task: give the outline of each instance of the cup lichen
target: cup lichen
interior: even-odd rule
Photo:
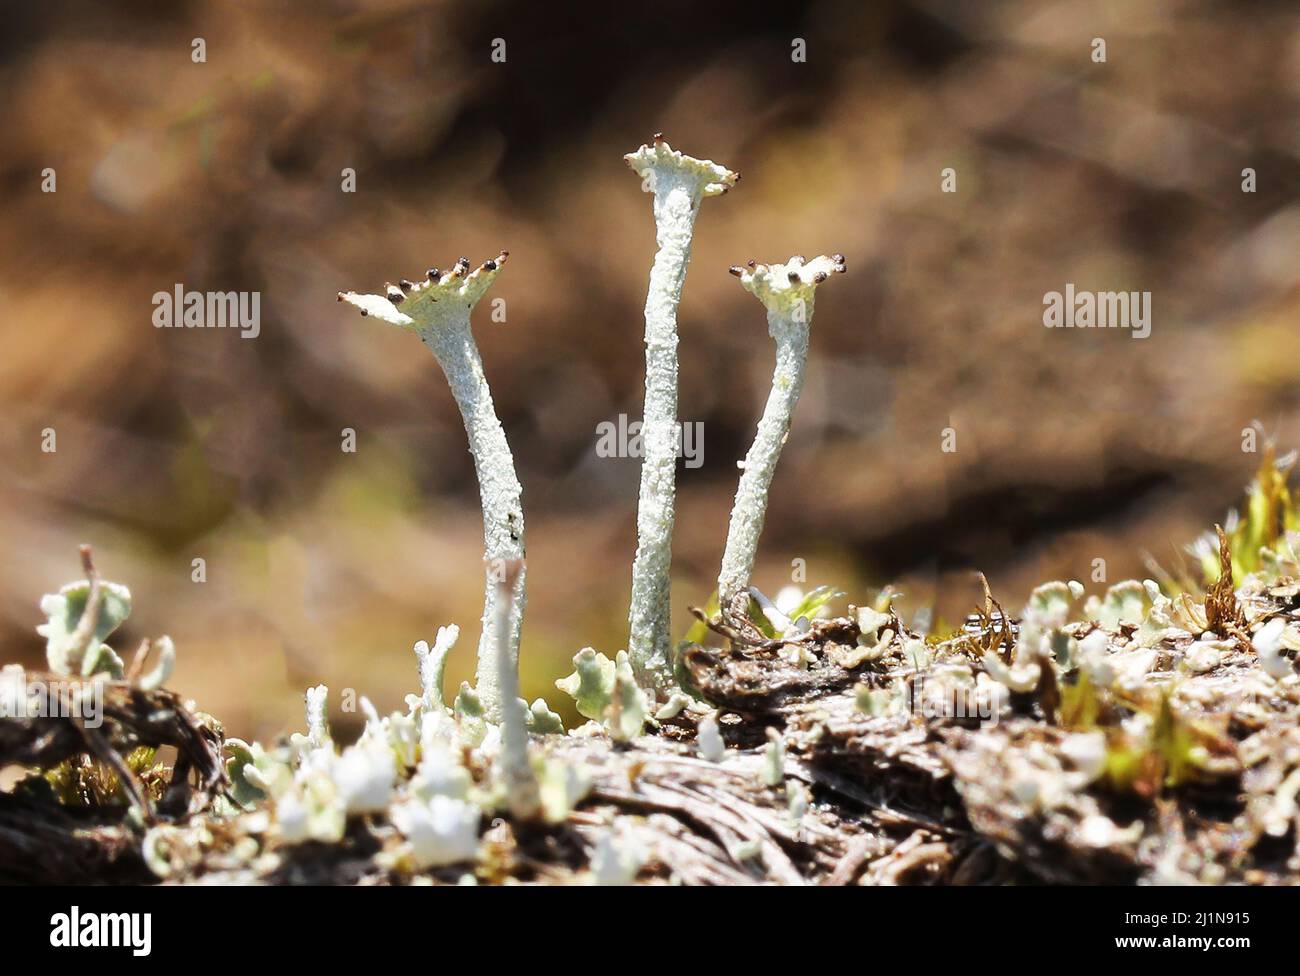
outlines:
[[[678,390],[677,311],[689,261],[694,226],[703,198],[723,194],[734,185],[739,176],[721,165],[677,152],[658,133],[652,141],[624,158],[653,196],[657,249],[650,275],[644,312],[646,356],[645,401],[642,428],[643,455],[637,518],[637,547],[632,573],[628,652],[637,681],[651,691],[663,691],[670,683],[670,569],[675,497],[675,481],[680,432],[677,415]]]
[[[499,584],[507,564],[525,557],[522,492],[509,445],[497,414],[470,324],[471,312],[497,277],[509,254],[505,251],[471,271],[468,259],[461,257],[447,273],[431,268],[423,282],[415,283],[403,279],[398,287],[388,284],[384,296],[340,291],[338,299],[360,309],[361,313],[415,332],[433,353],[444,372],[463,419],[478,479],[484,524],[486,577],[484,607],[475,686],[488,718],[500,721],[503,703],[498,685],[494,631],[497,605],[502,599]],[[512,591],[508,650],[516,666],[526,597],[525,574],[520,570]]]
[[[729,270],[740,279],[743,286],[766,306],[769,332],[776,344],[776,362],[771,389],[754,441],[741,465],[742,473],[732,511],[718,583],[719,605],[724,618],[741,619],[748,609],[748,587],[765,518],[768,493],[780,454],[788,437],[794,410],[804,382],[815,289],[831,275],[846,271],[844,255],[837,254],[830,257],[820,256],[808,261],[797,255],[784,264],[764,265],[751,261],[746,268],[734,267]]]

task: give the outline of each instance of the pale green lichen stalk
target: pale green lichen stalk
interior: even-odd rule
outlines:
[[[820,256],[807,262],[800,256],[794,256],[785,264],[732,267],[731,272],[741,278],[742,285],[766,306],[769,332],[776,344],[776,362],[771,391],[754,441],[741,465],[742,473],[730,519],[727,540],[718,583],[719,605],[724,615],[736,614],[736,601],[745,599],[765,518],[769,490],[779,457],[790,430],[793,412],[803,386],[816,287],[834,273],[845,272],[844,256],[837,254],[830,257]]]
[[[511,629],[510,602],[515,580],[523,571],[523,563],[515,562],[508,565],[500,583],[501,591],[497,607],[496,635],[498,688],[502,697],[502,713],[500,767],[506,791],[508,807],[515,818],[528,819],[536,815],[540,806],[538,783],[529,761],[527,720],[529,713],[528,705],[519,698],[519,682],[516,659],[511,656],[509,644]]]
[[[738,175],[715,163],[683,155],[656,136],[652,145],[645,145],[624,158],[654,196],[657,249],[645,304],[646,388],[642,433],[643,457],[637,520],[638,542],[632,577],[629,652],[637,679],[645,685],[665,686],[668,674],[670,610],[669,582],[679,435],[677,412],[678,365],[677,348],[677,310],[690,256],[693,229],[702,198],[723,193],[735,184]]]
[[[499,584],[506,563],[524,558],[524,526],[520,487],[511,452],[496,412],[470,324],[470,313],[492,283],[508,255],[506,251],[471,271],[468,260],[463,257],[445,274],[434,268],[417,284],[403,279],[398,286],[388,285],[384,296],[340,292],[338,298],[385,322],[415,331],[433,352],[443,370],[463,418],[478,479],[484,520],[486,575],[484,608],[475,687],[489,719],[499,722],[503,703],[497,680],[494,637],[497,605],[501,598]],[[526,596],[524,574],[520,572],[512,594],[508,651],[516,665]]]

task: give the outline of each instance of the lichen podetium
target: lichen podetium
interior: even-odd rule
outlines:
[[[723,166],[676,152],[657,134],[652,145],[645,145],[624,158],[654,196],[657,250],[651,271],[645,309],[646,385],[642,438],[644,450],[639,494],[637,528],[638,544],[633,567],[628,651],[638,683],[650,690],[662,690],[669,683],[670,615],[669,578],[678,450],[677,391],[678,387],[677,310],[690,257],[693,228],[703,197],[725,193],[739,177]]]
[[[398,288],[387,284],[385,296],[339,292],[339,300],[352,304],[364,314],[416,332],[433,353],[444,372],[463,419],[478,478],[484,526],[486,577],[484,607],[476,673],[476,691],[489,718],[499,722],[502,712],[494,636],[497,603],[501,598],[499,583],[508,563],[524,559],[524,525],[520,485],[504,430],[498,418],[470,324],[471,312],[495,279],[509,254],[504,251],[471,271],[469,261],[463,257],[445,274],[433,267],[419,284],[402,279]],[[526,595],[524,572],[521,568],[514,586],[510,612],[509,651],[516,667]]]
[[[790,429],[793,413],[803,386],[816,287],[834,273],[845,272],[845,258],[840,253],[830,257],[820,256],[808,261],[797,254],[785,264],[763,265],[750,262],[747,268],[735,267],[729,270],[741,279],[741,284],[766,306],[769,332],[776,344],[776,361],[771,390],[754,441],[745,458],[730,521],[718,585],[719,606],[724,616],[737,616],[736,600],[742,600],[739,616],[743,617],[748,604],[747,591],[765,518],[768,494],[776,466]]]

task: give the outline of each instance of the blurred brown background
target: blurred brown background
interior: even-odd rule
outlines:
[[[457,412],[433,360],[414,338],[347,312],[333,296],[509,248],[513,258],[491,294],[507,299],[507,324],[479,309],[478,338],[525,489],[531,583],[524,651],[524,692],[558,699],[550,684],[584,643],[612,653],[624,643],[639,464],[595,457],[596,424],[641,411],[643,300],[654,240],[650,204],[620,158],[660,129],[677,148],[723,162],[745,175],[736,192],[704,202],[680,316],[682,419],[704,422],[704,466],[680,472],[673,625],[680,633],[713,586],[737,471],[767,390],[772,355],[761,308],[725,271],[732,263],[842,250],[851,270],[819,294],[809,384],[776,480],[756,583],[771,593],[789,580],[791,559],[807,559],[809,585],[831,582],[861,598],[888,581],[952,620],[975,603],[977,567],[1012,608],[1041,577],[1088,577],[1092,558],[1107,559],[1109,581],[1142,574],[1144,550],[1165,561],[1235,500],[1256,461],[1241,454],[1241,429],[1259,417],[1286,447],[1299,440],[1300,15],[1290,3],[933,1],[757,5],[343,2],[50,2],[7,6],[0,42],[0,325],[0,619],[6,659],[40,661],[38,597],[77,574],[76,543],[93,542],[103,573],[132,586],[137,609],[120,644],[169,631],[181,652],[175,684],[246,737],[298,727],[303,686],[355,687],[389,710],[417,683],[411,643],[451,621],[464,628],[451,678],[471,673],[481,600],[478,495]],[[262,334],[153,329],[151,295],[178,282],[193,290],[260,290]],[[1042,295],[1065,287],[1152,291],[1153,334],[1044,329]],[[956,168],[958,193],[939,193],[942,168]],[[341,428],[358,431],[358,453],[340,452]],[[1258,193],[1241,192],[1242,168],[1257,169]],[[340,192],[342,168],[356,168],[357,193]],[[56,428],[58,453],[40,452],[43,428]],[[207,559],[208,582],[190,582],[193,558]],[[1092,37],[1107,40],[1107,63],[1091,62]],[[939,451],[946,426],[957,430],[957,453]],[[807,40],[807,63],[791,63],[794,37]],[[57,170],[57,193],[40,192],[45,167]],[[507,41],[507,63],[489,60],[495,37]],[[207,63],[190,61],[194,37],[206,40]]]

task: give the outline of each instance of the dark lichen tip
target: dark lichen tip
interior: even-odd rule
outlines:
[[[401,328],[435,328],[450,314],[443,310],[461,305],[472,310],[491,285],[504,260],[503,256],[487,260],[471,271],[468,257],[461,257],[446,276],[437,267],[428,269],[428,280],[416,282],[401,277],[396,285],[388,281],[374,294],[337,293],[339,301],[350,303],[366,314]]]
[[[664,137],[662,132],[657,132],[653,134],[652,139],[653,144],[657,146],[664,141]]]
[[[777,310],[784,314],[791,314],[797,303],[806,300],[814,288],[823,283],[834,273],[843,270],[835,264],[832,258],[825,256],[818,256],[806,261],[800,261],[801,255],[793,255],[787,263],[760,264],[741,276],[741,284],[768,307],[769,311]]]
[[[844,265],[846,261],[845,255],[841,253],[835,253],[831,255],[832,260],[838,265]]]
[[[744,273],[742,268],[739,266],[731,266],[728,270],[730,274],[737,277],[741,277]]]
[[[361,309],[359,314],[363,317],[367,317],[369,313],[366,309]]]
[[[749,259],[746,263],[748,267],[752,269],[756,267],[756,261],[753,259]]]
[[[337,295],[336,301],[341,302],[344,300],[344,296],[342,292],[338,292]]]

